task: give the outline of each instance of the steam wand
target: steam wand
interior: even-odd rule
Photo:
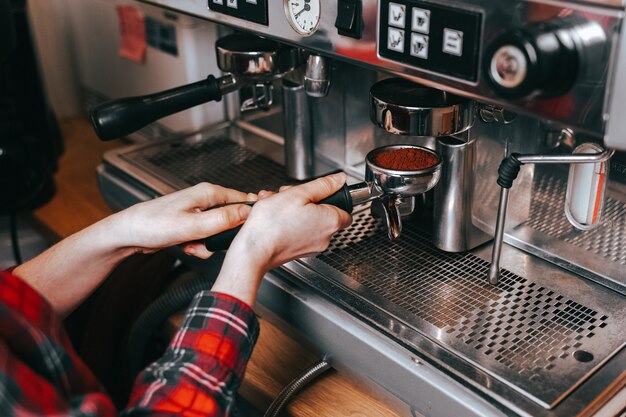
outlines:
[[[522,164],[556,164],[560,163],[575,164],[594,163],[605,162],[614,154],[614,150],[607,149],[602,152],[590,154],[550,155],[523,155],[514,153],[503,159],[498,170],[499,176],[497,182],[501,188],[494,240],[491,265],[488,272],[488,278],[490,283],[494,285],[499,283],[500,269],[499,265],[501,255],[509,192],[514,180],[517,179]]]

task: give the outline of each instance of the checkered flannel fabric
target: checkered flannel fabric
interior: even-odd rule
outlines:
[[[182,327],[172,341],[164,356],[148,367],[138,377],[127,409],[121,412],[125,416],[221,416],[227,414],[240,383],[259,330],[258,322],[252,310],[239,300],[223,294],[204,292],[197,295],[185,316]],[[59,318],[46,300],[19,278],[7,272],[0,271],[0,415],[4,417],[21,416],[118,416],[112,402],[92,373],[75,353]]]

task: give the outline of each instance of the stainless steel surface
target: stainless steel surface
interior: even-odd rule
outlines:
[[[601,152],[586,154],[556,155],[519,155],[515,157],[523,164],[578,164],[591,163],[604,162],[613,156],[615,151],[610,149],[606,149]]]
[[[590,351],[593,355],[592,362],[604,360],[596,353],[607,348],[604,330],[613,320],[606,304],[602,309],[596,303],[606,296],[621,306],[620,318],[624,313],[624,300],[607,290],[595,292],[583,302],[579,295],[570,299],[572,288],[557,286],[552,279],[542,284],[542,276],[524,277],[505,270],[499,287],[491,287],[480,279],[487,271],[489,263],[471,254],[448,255],[433,249],[424,232],[414,228],[405,231],[402,239],[391,249],[380,251],[384,244],[379,224],[365,212],[356,217],[352,227],[335,238],[335,244],[316,259],[331,267],[331,271],[320,270],[314,261],[313,266],[330,279],[338,280],[401,320],[454,351],[462,353],[462,357],[546,407],[552,408],[576,385],[589,375],[595,367],[589,363],[579,363],[572,355],[577,351]],[[612,349],[620,350],[625,341],[615,333]]]
[[[390,78],[378,82],[370,88],[370,118],[374,124],[390,133],[399,135],[435,137],[458,134],[468,129],[473,125],[475,114],[473,101],[469,100],[438,90],[423,86],[401,78]]]
[[[284,15],[282,2],[268,2],[269,25],[265,26],[208,10],[205,0],[154,0],[148,2],[165,6],[289,43],[342,60],[397,74],[421,83],[483,102],[500,105],[509,110],[555,121],[600,137],[606,135],[606,146],[622,149],[626,148],[626,142],[621,134],[626,128],[625,110],[621,104],[626,90],[621,75],[626,60],[624,51],[626,31],[623,27],[624,2],[588,1],[555,2],[548,0],[496,2],[489,0],[465,0],[459,3],[448,0],[440,0],[430,3],[480,13],[482,27],[476,52],[479,62],[476,82],[472,82],[412,65],[380,58],[378,48],[385,47],[378,42],[378,29],[386,23],[379,20],[379,0],[364,0],[362,4],[363,16],[363,32],[360,40],[340,36],[334,26],[338,7],[338,0],[328,0],[321,3],[321,19],[315,33],[305,38],[292,29]],[[506,30],[525,27],[529,24],[572,15],[597,24],[605,34],[606,42],[590,51],[582,51],[581,56],[585,59],[591,54],[598,54],[602,57],[580,63],[580,74],[590,74],[576,78],[573,87],[555,100],[564,105],[556,105],[553,97],[531,96],[512,101],[504,99],[491,87],[482,64],[489,46]],[[575,35],[583,39],[590,37],[584,30]]]
[[[598,282],[626,295],[626,235],[626,205],[624,193],[614,189],[607,192],[607,200],[601,224],[596,229],[585,231],[576,230],[567,220],[562,209],[566,194],[567,172],[555,170],[548,166],[543,166],[535,180],[532,189],[533,197],[528,220],[505,234],[505,242],[528,251],[576,273]]]
[[[500,272],[500,259],[502,250],[507,208],[508,203],[509,189],[502,187],[500,190],[500,195],[495,233],[494,238],[491,262],[488,272],[488,280],[490,284],[495,285],[499,284]]]
[[[366,180],[373,182],[375,186],[387,194],[403,196],[413,196],[427,192],[435,186],[439,180],[441,173],[441,157],[435,152],[429,149],[412,145],[390,145],[373,149],[366,157]],[[418,170],[398,170],[381,167],[376,162],[376,158],[379,154],[400,149],[413,149],[427,153],[435,157],[437,162],[432,166]]]
[[[252,86],[252,96],[242,102],[240,107],[240,111],[243,112],[255,110],[261,110],[268,111],[274,102],[273,91],[273,85],[267,81],[262,83],[257,83]]]
[[[218,39],[216,46],[218,65],[222,71],[239,75],[257,81],[265,81],[274,79],[296,68],[304,62],[300,51],[296,48],[292,48],[273,41],[246,34],[231,34]]]
[[[479,106],[479,114],[482,120],[486,123],[491,123],[495,122],[507,124],[512,123],[516,119],[517,115],[516,113],[510,112],[499,106],[485,104]]]
[[[312,128],[310,118],[310,114],[305,86],[296,84],[284,79],[282,85],[283,95],[284,150],[285,154],[285,166],[286,174],[292,178],[299,180],[304,180],[314,177]]]
[[[307,60],[306,69],[304,77],[304,85],[307,95],[318,98],[327,96],[331,85],[332,69],[332,63],[330,59],[319,55],[311,54]]]
[[[489,235],[475,225],[473,220],[475,199],[480,198],[475,192],[475,183],[477,179],[477,140],[472,137],[468,140],[452,137],[437,138],[437,151],[443,160],[442,177],[440,182],[435,188],[433,218],[433,244],[440,249],[449,252],[462,252],[473,248],[491,239]]]
[[[126,173],[144,182],[151,178],[160,178],[157,183],[152,182],[150,186],[160,194],[167,194],[179,189],[205,181],[248,192],[256,192],[262,189],[276,190],[283,185],[296,183],[284,173],[283,165],[275,161],[282,159],[282,148],[258,137],[252,133],[246,132],[247,148],[241,146],[228,138],[241,136],[241,130],[227,124],[211,128],[211,133],[201,132],[194,135],[171,139],[143,146],[139,145],[125,149],[123,153],[111,152],[105,155],[105,159]],[[212,140],[206,140],[208,135]]]
[[[219,78],[218,77],[219,86],[220,90],[223,95],[233,92],[237,90],[242,86],[242,82],[232,74],[228,74]]]
[[[384,194],[379,200],[383,222],[387,231],[387,236],[390,241],[394,241],[398,239],[402,233],[403,227],[399,206],[399,201],[395,195],[388,194]]]
[[[347,186],[348,190],[354,206],[357,206],[371,201],[381,196],[382,196],[383,192],[379,189],[369,182],[361,182]]]
[[[614,150],[606,150],[600,152],[585,154],[557,155],[515,155],[515,158],[522,164],[555,164],[560,163],[577,164],[605,162],[614,154]],[[492,265],[488,273],[488,279],[491,284],[497,284],[499,279],[499,273],[500,251],[503,240],[506,216],[508,197],[508,193],[502,188],[500,196],[497,219],[496,228],[494,236],[494,244],[492,256]]]

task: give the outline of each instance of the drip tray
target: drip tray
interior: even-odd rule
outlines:
[[[336,236],[328,250],[309,262],[313,268],[324,273],[327,278],[355,290],[366,302],[371,303],[492,376],[546,408],[553,407],[623,346],[625,338],[621,327],[624,322],[626,302],[622,297],[602,287],[593,288],[598,292],[583,300],[554,285],[554,280],[550,280],[551,287],[541,285],[542,278],[530,280],[506,270],[502,273],[500,283],[494,287],[485,280],[490,263],[470,253],[456,254],[445,253],[433,247],[427,235],[415,227],[407,227],[398,241],[389,243],[383,224],[371,217],[369,210],[355,214],[353,225]]]
[[[324,295],[342,305],[338,292],[347,291],[360,303],[370,306],[359,311],[374,311],[425,337],[474,370],[463,376],[489,393],[489,377],[494,379],[545,408],[552,408],[623,347],[626,336],[626,301],[622,296],[604,287],[587,282],[540,262],[539,272],[524,277],[507,270],[503,271],[500,283],[495,287],[488,284],[486,278],[489,262],[472,253],[452,254],[439,251],[431,245],[429,236],[410,223],[399,240],[390,242],[381,223],[371,216],[368,209],[355,213],[353,225],[336,235],[327,251],[315,257],[300,260],[337,290]],[[149,181],[168,184],[173,188],[181,188],[202,181],[209,181],[248,192],[275,188],[290,181],[284,174],[281,166],[222,137],[191,142],[168,142],[137,148],[109,159],[109,164],[122,163],[151,176]],[[386,327],[385,332],[411,347],[400,329]],[[365,321],[380,322],[379,318],[362,316]],[[359,308],[349,306],[354,312]]]

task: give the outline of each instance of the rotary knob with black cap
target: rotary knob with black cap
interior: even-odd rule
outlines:
[[[487,52],[485,65],[486,75],[497,94],[505,98],[522,98],[533,95],[549,96],[559,96],[569,91],[578,79],[594,64],[589,62],[599,52],[593,49],[600,46],[603,50],[606,38],[603,30],[597,23],[587,21],[583,16],[571,16],[564,18],[557,18],[547,21],[533,23],[525,27],[506,32],[498,37],[490,46]]]

